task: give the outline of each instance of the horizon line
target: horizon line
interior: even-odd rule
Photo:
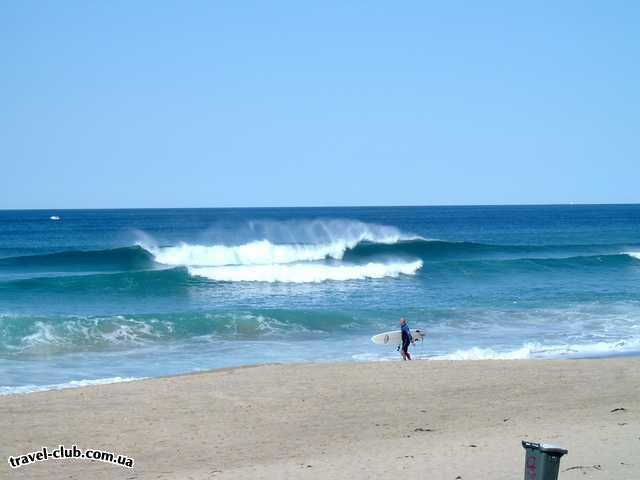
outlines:
[[[612,202],[603,203],[575,202],[565,202],[561,203],[489,203],[485,204],[481,203],[463,204],[422,204],[370,205],[357,205],[311,206],[307,205],[297,206],[226,206],[210,207],[206,206],[192,207],[100,207],[86,208],[50,207],[28,208],[0,208],[0,212],[17,211],[15,212],[28,211],[91,211],[136,210],[199,210],[268,209],[316,209],[373,208],[431,208],[454,207],[516,207],[539,206],[631,206],[640,205],[640,202],[624,202],[620,203]]]

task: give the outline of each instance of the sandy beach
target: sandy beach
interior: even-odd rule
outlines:
[[[447,362],[443,361],[285,365],[267,365],[93,387],[0,397],[0,449],[3,459],[0,477],[11,479],[107,479],[304,478],[513,479],[522,477],[524,452],[520,440],[554,443],[570,450],[562,460],[560,478],[640,479],[640,358],[596,360]],[[88,460],[45,461],[11,470],[7,457],[61,444],[107,450],[133,457],[135,469]]]

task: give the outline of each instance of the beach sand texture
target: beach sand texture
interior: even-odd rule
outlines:
[[[524,452],[520,440],[551,442],[570,450],[561,462],[560,479],[640,479],[640,358],[618,359],[543,361],[426,361],[332,364],[267,365],[76,389],[0,397],[0,451],[3,462],[0,479],[211,479],[279,478],[328,479],[380,478],[490,480],[523,478]],[[10,470],[7,457],[60,444],[114,451],[135,458],[135,469],[86,460],[47,461]]]

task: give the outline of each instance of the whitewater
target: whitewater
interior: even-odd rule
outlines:
[[[229,281],[302,283],[391,277],[414,274],[423,265],[421,260],[407,261],[369,262],[364,264],[342,263],[322,263],[327,260],[342,261],[345,253],[363,242],[391,245],[404,241],[423,239],[413,236],[404,236],[390,228],[376,225],[370,226],[355,224],[361,226],[360,232],[353,232],[352,225],[345,238],[332,239],[331,243],[307,244],[275,244],[265,238],[238,245],[192,245],[183,242],[178,246],[160,247],[139,242],[138,245],[153,255],[155,261],[161,264],[171,266],[187,266],[189,274],[219,281]],[[326,225],[322,231],[327,231]],[[382,231],[380,235],[375,232]]]
[[[407,317],[412,327],[428,331],[427,341],[413,352],[416,357],[430,360],[572,358],[638,354],[640,348],[640,206],[457,207],[410,207],[315,209],[233,209],[0,212],[0,395],[104,383],[265,362],[391,361],[398,358],[396,350],[373,345],[368,338],[374,333],[395,328],[400,315]],[[50,222],[52,214],[63,220]]]

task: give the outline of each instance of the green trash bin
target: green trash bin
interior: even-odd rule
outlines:
[[[535,443],[522,441],[522,445],[526,451],[524,480],[557,480],[559,471],[560,460],[562,456],[568,453],[568,450],[552,445]]]

